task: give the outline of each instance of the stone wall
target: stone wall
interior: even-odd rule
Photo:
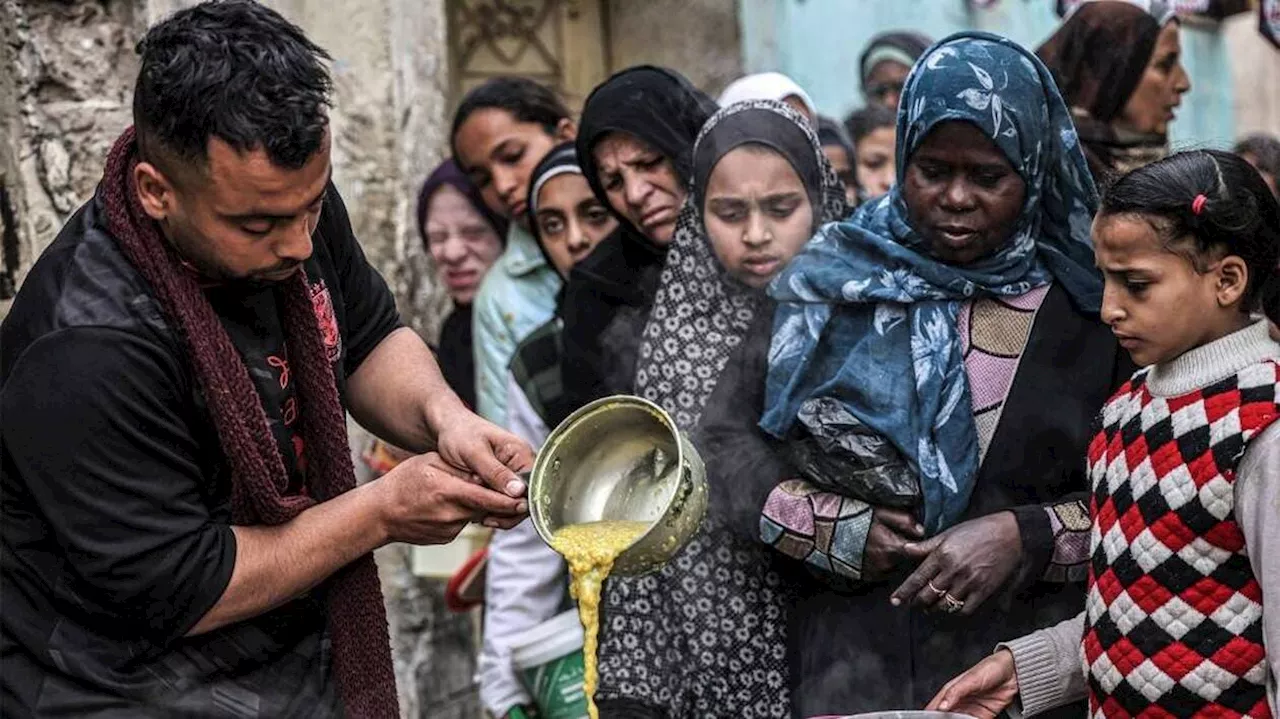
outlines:
[[[137,65],[133,51],[142,23],[138,3],[37,0],[0,0],[0,189],[3,247],[0,275],[0,317],[32,261],[51,240],[67,215],[89,196],[100,175],[109,146],[130,121],[131,90]]]

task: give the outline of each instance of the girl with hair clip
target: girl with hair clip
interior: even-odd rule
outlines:
[[[1130,173],[1108,190],[1093,226],[1096,260],[1106,279],[1102,317],[1142,369],[1106,403],[1087,455],[1091,487],[1091,562],[1085,611],[1073,619],[1001,645],[997,652],[946,685],[929,707],[992,718],[1015,700],[1027,716],[1088,695],[1091,716],[1275,716],[1280,652],[1280,486],[1280,345],[1269,337],[1265,318],[1280,319],[1280,206],[1257,172],[1240,157],[1211,150],[1179,154]]]

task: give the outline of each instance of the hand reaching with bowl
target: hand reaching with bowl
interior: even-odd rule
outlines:
[[[968,715],[980,719],[993,719],[1000,714],[1013,702],[1019,691],[1013,655],[1008,649],[1001,649],[947,683],[929,703],[925,709],[933,711],[951,712]]]

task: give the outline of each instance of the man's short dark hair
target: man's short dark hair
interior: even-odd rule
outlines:
[[[507,111],[519,122],[540,124],[548,134],[553,134],[561,121],[570,118],[570,112],[553,90],[535,81],[523,77],[505,76],[492,78],[469,91],[462,100],[454,116],[450,136],[452,144],[460,127],[471,115],[480,110],[493,108]],[[457,158],[456,146],[452,155]]]
[[[138,45],[142,65],[135,86],[133,112],[143,158],[153,162],[170,159],[203,167],[207,160],[207,143],[214,136],[241,152],[263,149],[274,164],[291,169],[300,168],[320,148],[328,122],[331,81],[324,63],[330,56],[306,37],[302,30],[270,9],[249,0],[213,0],[176,13],[150,29]]]

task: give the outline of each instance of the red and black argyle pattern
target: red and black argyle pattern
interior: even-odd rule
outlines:
[[[1088,449],[1089,472],[1093,488],[1091,558],[1083,652],[1091,693],[1091,716],[1108,718],[1271,717],[1265,694],[1266,666],[1262,630],[1262,593],[1245,552],[1243,535],[1234,518],[1234,473],[1250,439],[1277,419],[1280,364],[1267,360],[1213,385],[1172,399],[1151,396],[1143,373],[1131,380],[1103,408],[1100,430]]]

